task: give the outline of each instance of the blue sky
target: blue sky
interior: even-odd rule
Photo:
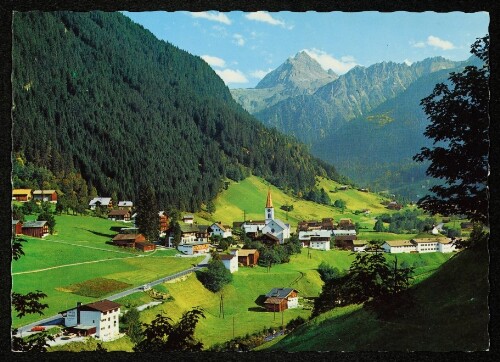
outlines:
[[[326,69],[332,69],[338,74],[343,74],[356,65],[368,66],[383,61],[405,62],[410,63],[434,56],[442,56],[451,60],[466,60],[470,55],[470,46],[476,38],[484,36],[488,32],[489,16],[488,12],[472,13],[453,12],[447,13],[425,12],[421,13],[399,12],[388,13],[372,12],[349,13],[345,12],[246,12],[236,11],[223,13],[214,11],[193,13],[184,11],[172,12],[124,12],[125,15],[152,32],[155,36],[206,60],[230,88],[252,88],[269,72],[300,51],[305,50]]]

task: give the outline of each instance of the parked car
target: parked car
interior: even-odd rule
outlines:
[[[31,328],[32,333],[33,332],[36,332],[45,331],[46,327],[42,326],[35,326]]]

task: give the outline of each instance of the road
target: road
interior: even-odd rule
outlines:
[[[48,326],[55,325],[59,325],[63,324],[63,318],[61,314],[58,314],[53,316],[42,319],[38,321],[18,328],[17,336],[22,336],[28,334],[32,327],[39,325]],[[204,267],[206,267],[211,256],[208,253],[203,260],[195,266],[177,273],[167,276],[151,282],[146,285],[153,286],[178,278],[196,271]],[[138,287],[132,288],[110,296],[109,296],[104,299],[112,300],[116,300],[134,293],[142,292],[144,286],[140,286]]]

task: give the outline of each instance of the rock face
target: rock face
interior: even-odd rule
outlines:
[[[318,62],[313,59],[304,51],[295,54],[295,57],[287,59],[284,63],[264,77],[257,85],[254,89],[236,89],[230,90],[233,98],[251,113],[256,113],[274,105],[279,102],[295,96],[306,95],[312,94],[320,87],[333,81],[339,77],[332,70],[325,71]]]

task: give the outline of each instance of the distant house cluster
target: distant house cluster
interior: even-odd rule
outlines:
[[[32,200],[39,201],[43,201],[47,202],[56,203],[57,201],[57,190],[43,190],[21,189],[12,189],[12,201],[27,202]]]

